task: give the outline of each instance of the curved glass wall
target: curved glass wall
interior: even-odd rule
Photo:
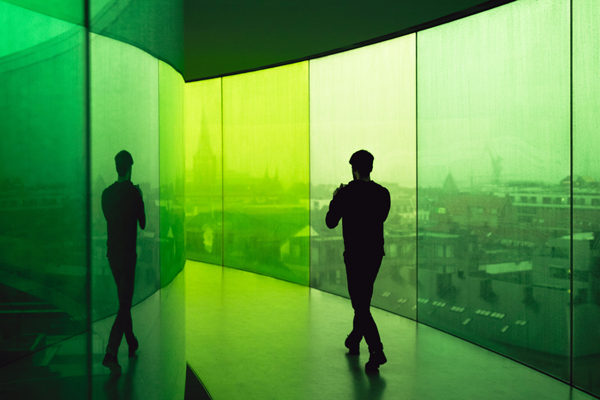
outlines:
[[[304,284],[347,297],[341,230],[328,230],[323,221],[334,188],[350,180],[349,156],[361,147],[375,154],[373,179],[391,189],[392,209],[385,225],[386,254],[376,286],[372,304],[475,342],[600,396],[596,377],[600,371],[598,277],[596,213],[600,204],[594,166],[600,115],[598,73],[600,13],[593,0],[523,0],[400,38],[309,61],[308,98],[305,89],[290,90],[299,78],[282,74],[281,67],[209,81],[186,83],[186,142],[194,146],[186,149],[186,186],[195,192],[186,194],[187,252],[192,259],[245,269]],[[305,149],[290,133],[282,140],[283,129],[271,129],[292,115],[302,115],[309,106],[310,217],[308,224],[282,223],[281,210],[288,206],[274,207],[283,194],[302,200],[291,187],[277,184],[282,171],[301,161]],[[302,261],[305,253],[310,253],[310,276],[298,279],[279,263],[299,256]],[[209,254],[222,236],[224,257]],[[281,155],[289,164],[284,165],[271,158]],[[222,157],[224,169],[214,168]],[[282,195],[270,196],[277,186]]]
[[[358,49],[310,61],[310,101],[311,231],[311,286],[348,297],[343,256],[344,249],[341,224],[331,231],[324,223],[334,188],[353,179],[349,158],[356,150],[365,149],[375,155],[374,168],[370,178],[389,189],[393,205],[385,225],[385,256],[375,285],[372,304],[385,309],[414,319],[416,315],[416,161],[415,157],[416,125],[415,66],[416,34],[407,36]]]
[[[182,77],[175,69],[160,60],[158,64],[159,86],[159,116],[160,142],[159,146],[160,184],[159,192],[160,246],[160,275],[161,287],[167,285],[183,268],[185,261],[185,235],[184,224],[185,220],[184,203],[184,137],[183,133],[184,119],[184,82]]]
[[[87,374],[89,335],[82,335],[67,346],[61,345],[68,339],[89,330],[88,266],[87,251],[86,169],[87,161],[85,42],[86,29],[79,25],[0,1],[0,138],[0,308],[0,385],[3,398],[16,398],[27,391],[30,384],[22,378],[43,381],[60,395],[84,398],[87,390],[85,383],[62,387],[60,383]],[[78,8],[65,5],[61,12],[76,16]],[[65,356],[69,357],[73,371],[65,371]]]
[[[122,150],[130,151],[134,161],[131,180],[133,184],[139,184],[143,197],[146,217],[146,226],[144,230],[138,229],[137,246],[137,258],[133,304],[138,303],[153,293],[160,287],[159,158],[159,97],[158,60],[133,46],[99,35],[91,34],[91,107],[92,159],[91,174],[92,196],[91,203],[92,217],[92,268],[93,274],[92,285],[94,319],[102,318],[116,312],[118,305],[116,286],[106,255],[106,223],[101,204],[102,192],[117,180],[114,156]]]
[[[188,258],[218,265],[222,265],[223,223],[222,124],[222,78],[185,84],[185,217],[186,253]]]
[[[600,382],[597,378],[600,374],[600,283],[600,166],[597,155],[600,150],[599,134],[600,130],[600,61],[600,51],[600,9],[597,2],[589,0],[578,0],[573,3],[573,175],[573,272],[571,276],[573,287],[573,383],[600,397]]]
[[[223,78],[223,199],[224,265],[247,270],[307,285],[309,272],[309,236],[307,232],[309,224],[309,159],[308,62],[302,62],[281,67]]]
[[[130,44],[161,60],[165,61],[181,73],[183,69],[183,12],[183,0],[88,0],[90,7],[91,32]],[[81,2],[81,0],[68,0],[72,2]]]
[[[136,12],[137,24],[128,24],[128,15],[143,2],[110,2],[113,12],[119,5],[122,11],[94,28],[103,35],[91,34],[84,13],[87,1],[60,1],[12,0],[0,2],[0,108],[3,116],[0,126],[0,283],[2,295],[0,299],[0,397],[15,398],[101,398],[135,393],[143,398],[183,397],[185,369],[182,277],[177,276],[184,264],[183,159],[183,78],[173,67],[152,56],[156,55],[170,62],[181,47],[169,45],[169,39],[181,43],[182,23],[171,25],[183,11],[181,3],[165,2],[145,16]],[[133,182],[141,184],[148,226],[138,233],[136,279],[134,294],[134,324],[139,341],[155,347],[145,355],[157,355],[152,368],[136,366],[134,361],[127,364],[123,387],[110,387],[108,370],[101,365],[110,328],[118,307],[116,288],[106,257],[106,225],[100,202],[102,191],[117,178],[113,156],[122,149],[130,150],[134,157]],[[152,55],[123,41],[131,32],[115,29],[119,24],[137,29],[135,34],[150,43],[151,36],[140,27],[151,28],[158,18],[149,14],[161,12],[161,23],[153,27],[162,44],[144,46]],[[106,9],[108,2],[92,1],[91,9]],[[135,385],[134,372],[137,378],[154,382],[150,385]],[[161,370],[156,365],[167,367],[170,373],[153,373]]]
[[[160,356],[169,371],[138,390],[181,397],[183,363],[181,272],[185,257],[243,269],[346,295],[340,230],[327,230],[322,223],[333,188],[350,179],[349,156],[362,147],[375,154],[374,178],[392,193],[392,209],[385,226],[386,252],[372,304],[419,321],[495,350],[598,395],[600,298],[597,245],[600,198],[595,165],[600,112],[598,74],[600,12],[594,0],[524,0],[414,34],[324,58],[219,79],[183,84],[180,74],[182,1],[96,0],[89,3],[91,27],[85,27],[84,1],[51,2],[10,0],[0,2],[0,109],[4,117],[0,122],[0,282],[2,286],[0,338],[2,396],[32,389],[22,377],[43,380],[56,396],[85,398],[93,376],[93,391],[103,392],[97,377],[111,319],[118,307],[115,285],[106,261],[106,229],[99,201],[103,189],[116,179],[114,155],[125,148],[134,155],[133,181],[142,188],[148,223],[137,239],[138,264],[134,302],[169,317],[154,321]],[[164,296],[152,296],[162,286]]]
[[[570,294],[568,272],[570,268],[570,214],[568,178],[570,171],[569,1],[552,0],[514,3],[468,18],[418,33],[418,128],[419,214],[428,214],[419,224],[419,321],[483,345],[565,380],[569,379]]]

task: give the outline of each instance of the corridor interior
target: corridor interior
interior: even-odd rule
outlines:
[[[586,400],[592,397],[553,378],[488,350],[409,319],[372,307],[372,313],[379,327],[388,360],[378,374],[366,375],[363,364],[369,359],[366,344],[362,342],[360,356],[348,356],[343,342],[351,327],[352,309],[348,299],[315,289],[252,273],[188,260],[185,269],[186,315],[186,359],[214,400],[286,399],[290,400],[323,399],[331,400],[362,399],[376,400],[391,399],[416,400],[441,399]]]

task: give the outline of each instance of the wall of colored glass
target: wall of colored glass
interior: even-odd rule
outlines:
[[[419,214],[428,216],[419,223],[419,321],[452,333],[502,353],[564,380],[569,380],[570,295],[568,274],[570,267],[570,163],[569,1],[552,0],[518,2],[418,34],[418,126]]]
[[[135,389],[137,395],[150,398],[183,398],[185,372],[183,303],[183,284],[176,277],[184,264],[183,191],[183,80],[179,72],[182,67],[182,1],[167,1],[152,9],[145,1],[72,1],[54,2],[13,0],[0,2],[0,140],[0,293],[0,371],[0,391],[2,398],[105,398],[107,393],[101,377],[109,375],[101,365],[112,321],[119,306],[115,282],[106,257],[106,223],[101,206],[102,191],[118,178],[113,157],[123,148],[131,152],[134,160],[132,180],[143,192],[147,222],[146,229],[138,232],[136,277],[133,304],[152,298],[145,306],[152,315],[162,316],[139,324],[150,328],[146,334],[141,328],[138,337],[158,343],[157,352],[167,374],[138,369],[152,385]],[[152,296],[163,287],[163,296]],[[88,19],[84,13],[88,5],[91,12]],[[163,33],[167,27],[172,36]]]
[[[393,206],[385,225],[385,256],[375,285],[372,304],[390,311],[416,319],[416,161],[415,152],[416,130],[415,63],[416,52],[415,41],[417,35],[413,34],[356,50],[310,61],[311,213],[311,286],[334,293],[348,296],[343,257],[344,247],[341,224],[331,231],[324,223],[333,191],[342,183],[346,184],[353,179],[349,159],[356,150],[365,149],[371,152],[375,158],[371,179],[389,189]]]
[[[600,8],[594,0],[579,0],[573,2],[573,62],[572,66],[573,80],[572,92],[573,110],[573,139],[572,143],[573,159],[573,178],[571,184],[573,190],[572,213],[572,266],[567,274],[561,274],[560,279],[563,286],[570,280],[572,293],[573,315],[573,331],[572,335],[573,355],[573,383],[600,397],[600,382],[597,378],[600,373],[600,341],[598,341],[600,321],[600,167],[597,155],[600,150],[600,81],[598,77],[600,73],[600,34]]]
[[[81,398],[104,391],[94,378],[107,342],[108,319],[118,308],[116,289],[106,257],[106,226],[100,203],[102,191],[115,180],[114,154],[126,148],[134,157],[132,181],[140,186],[146,206],[147,228],[138,234],[135,305],[163,290],[156,308],[160,353],[169,373],[147,378],[157,385],[141,389],[154,396],[183,397],[184,358],[181,284],[176,279],[186,257],[259,273],[347,296],[341,229],[328,230],[323,222],[334,188],[351,180],[349,156],[362,147],[376,156],[372,178],[389,189],[393,206],[385,226],[386,254],[373,295],[374,305],[470,340],[600,396],[600,329],[600,172],[595,166],[600,125],[600,34],[600,10],[596,0],[522,0],[425,31],[328,57],[245,74],[185,84],[182,79],[182,1],[96,0],[89,2],[89,18],[83,1],[56,2],[0,0],[0,227],[0,330],[0,381],[3,396],[40,389],[20,378],[45,380],[44,393]]]
[[[228,77],[186,84],[186,188],[194,197],[186,197],[186,244],[190,258],[274,276],[347,296],[341,228],[330,230],[323,223],[334,188],[352,179],[348,160],[354,151],[364,148],[376,156],[371,178],[391,190],[392,208],[385,226],[385,255],[373,297],[374,305],[472,341],[600,396],[597,377],[600,372],[600,284],[599,259],[600,173],[594,166],[600,120],[599,53],[600,10],[594,0],[522,0],[427,30],[366,47],[297,64]],[[311,171],[303,169],[307,158]]]

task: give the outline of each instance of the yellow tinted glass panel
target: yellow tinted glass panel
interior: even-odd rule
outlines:
[[[211,80],[189,83],[185,84],[185,167],[186,256],[191,259],[221,265],[222,261],[222,243],[223,239],[222,220],[223,201],[222,168],[222,123],[221,100],[221,78]]]
[[[266,70],[223,78],[224,233],[224,265],[248,270],[303,284],[308,284],[309,251],[309,186],[308,61]]]

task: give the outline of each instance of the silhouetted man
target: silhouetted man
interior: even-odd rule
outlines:
[[[346,266],[348,289],[354,313],[353,329],[346,339],[345,344],[351,355],[358,355],[360,342],[364,336],[369,347],[370,357],[365,366],[367,372],[375,371],[387,361],[376,324],[370,312],[370,306],[374,283],[384,255],[383,225],[390,211],[390,195],[388,190],[370,179],[374,157],[368,151],[360,150],[353,154],[350,160],[354,180],[347,185],[342,184],[334,192],[326,218],[326,224],[331,229],[335,228],[341,219],[343,220],[344,260]]]
[[[133,160],[130,153],[124,150],[117,154],[115,158],[118,180],[103,191],[102,198],[102,207],[104,215],[107,221],[108,247],[107,255],[109,263],[117,288],[119,303],[119,309],[111,330],[103,364],[113,372],[121,373],[121,368],[117,361],[118,350],[124,334],[129,347],[129,357],[134,357],[139,345],[138,341],[134,335],[132,325],[131,310],[135,279],[137,226],[139,221],[140,228],[145,229],[146,222],[142,192],[138,185],[133,186],[131,179]]]

